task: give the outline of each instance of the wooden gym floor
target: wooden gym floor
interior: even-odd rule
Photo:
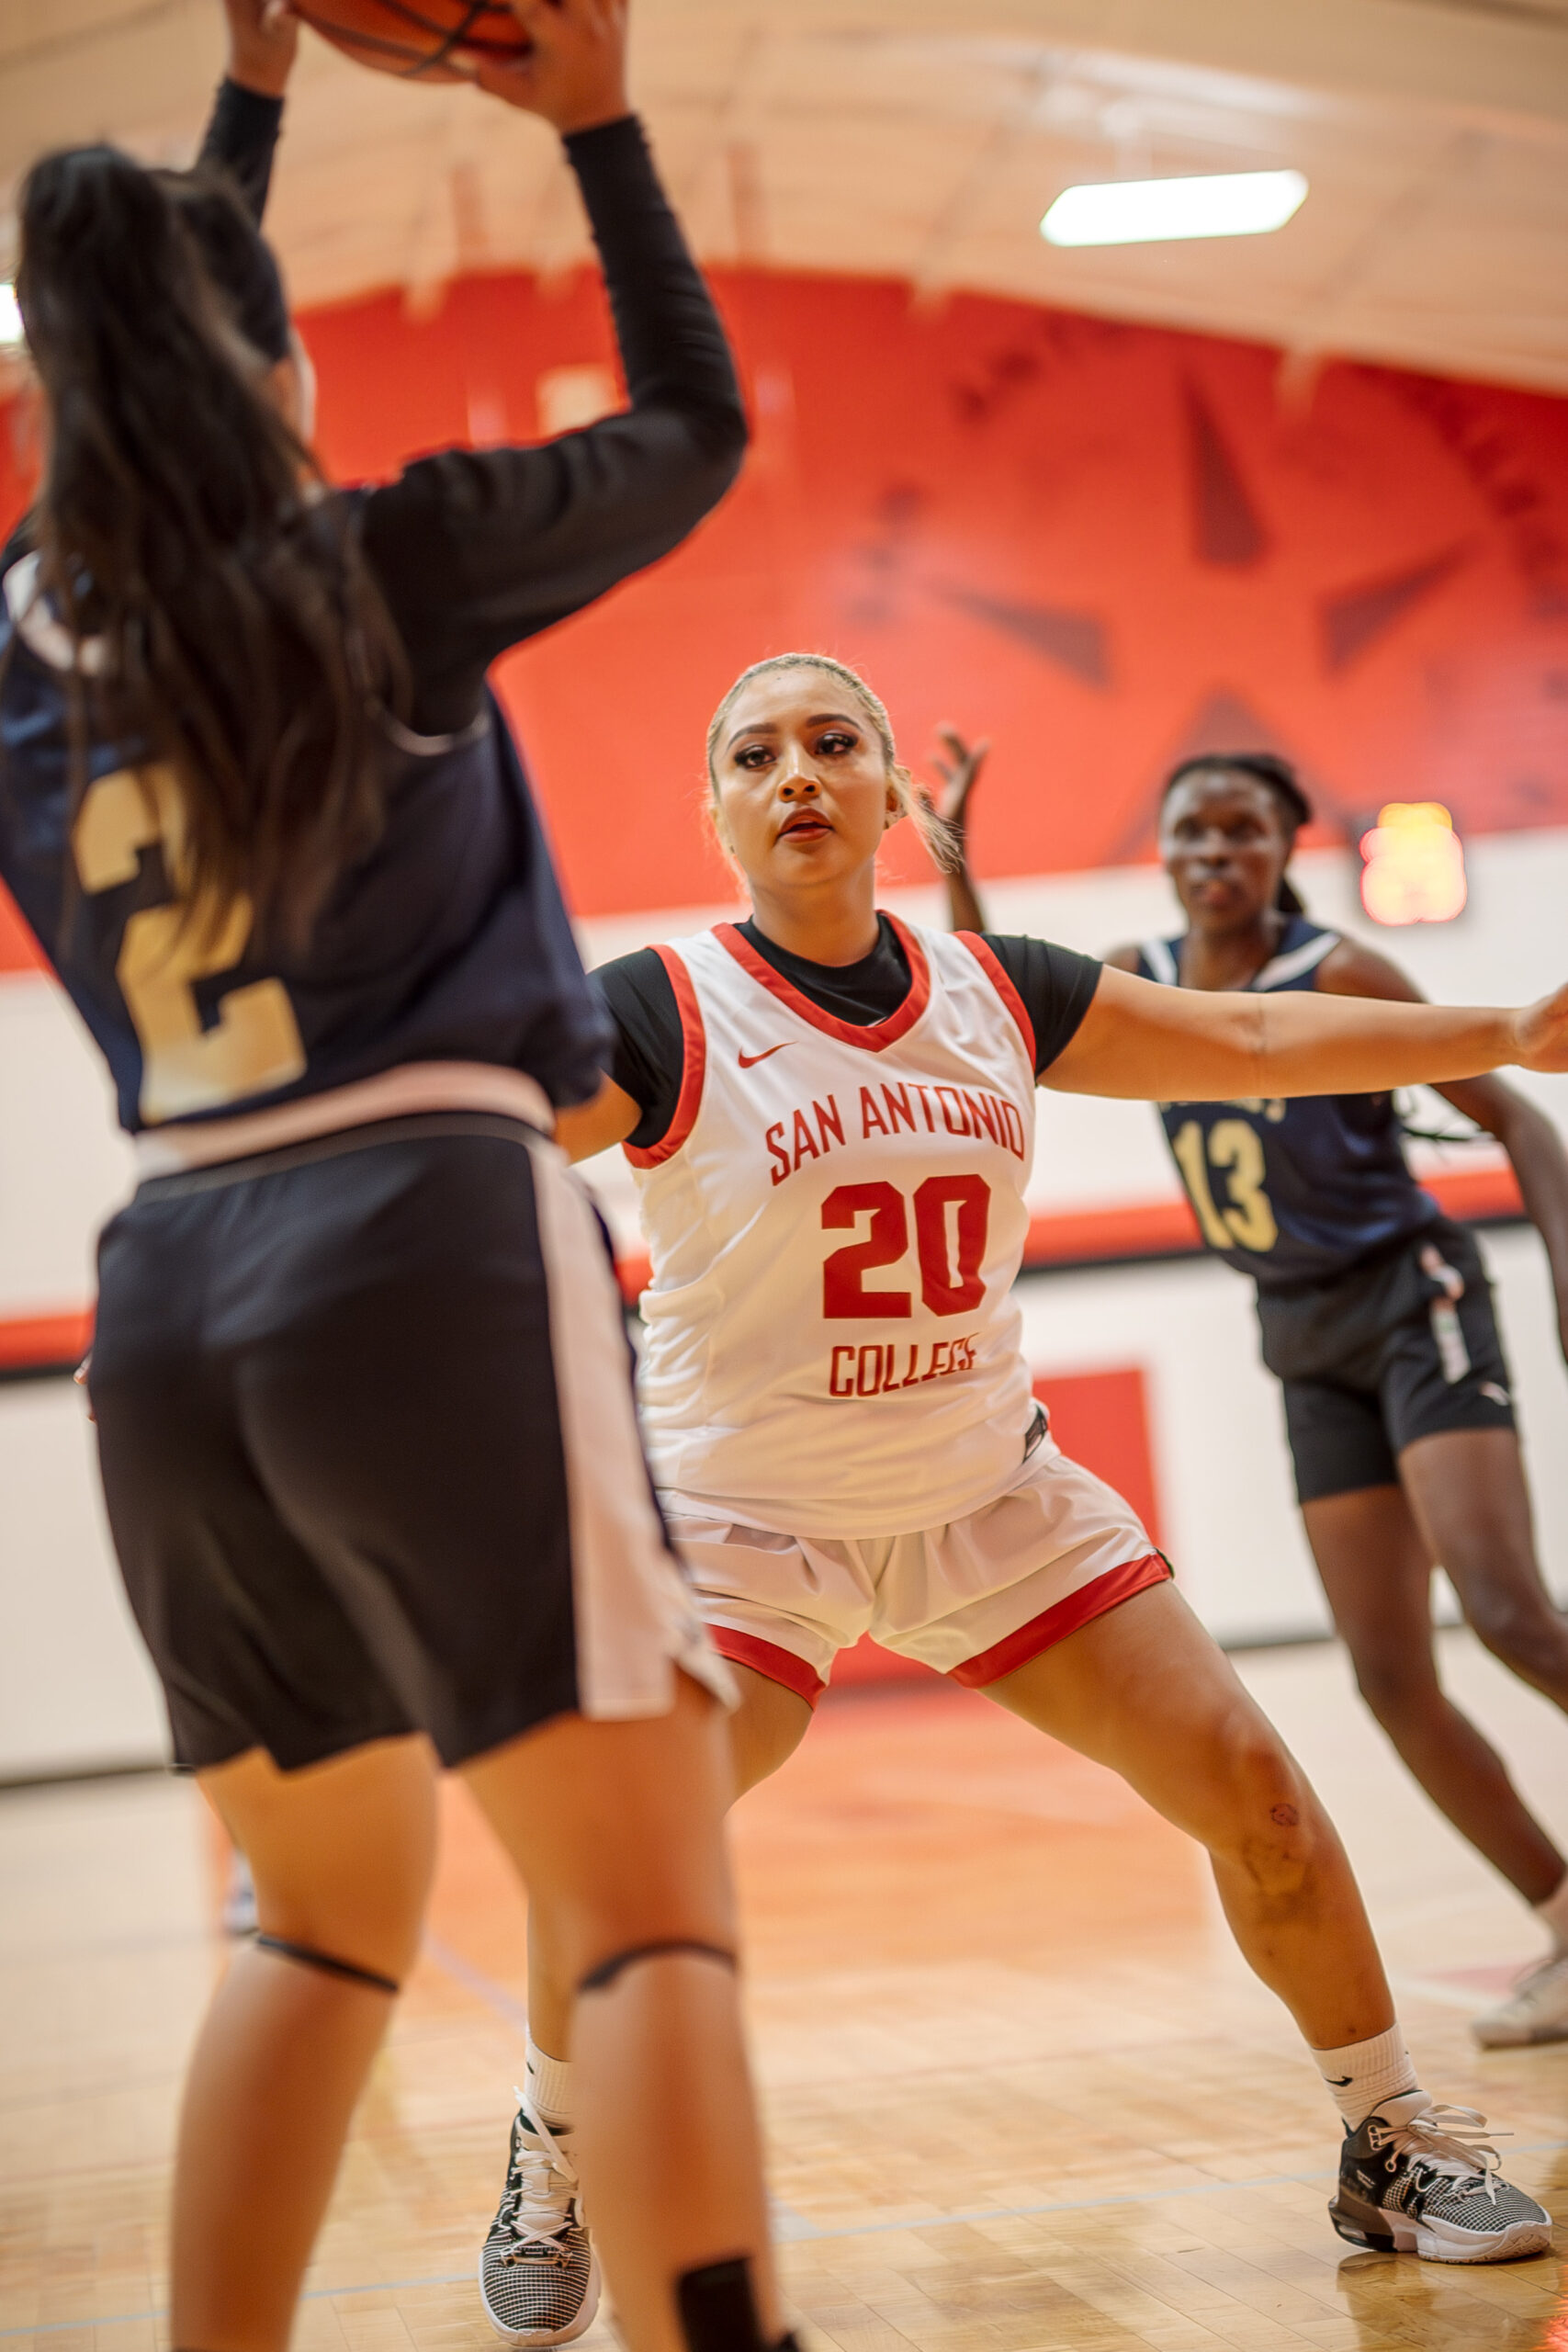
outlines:
[[[1466,2270],[1353,2253],[1325,2223],[1337,2124],[1284,2015],[1235,1959],[1195,1853],[1106,1777],[971,1695],[946,1690],[875,1691],[829,1702],[795,1762],[737,1815],[756,2045],[765,2092],[786,2285],[810,2352],[1343,2352],[1419,2346],[1430,2352],[1568,2352],[1568,2301],[1558,2259]],[[150,2352],[166,2343],[161,2222],[182,2056],[222,1948],[214,1929],[219,1861],[199,1799],[188,1785],[148,1777],[0,1796],[0,2338],[6,2352]],[[296,2335],[301,2352],[477,2352],[491,2344],[471,2283],[476,2247],[494,2205],[521,2048],[522,1906],[456,1788],[430,1943],[362,2109]],[[1354,1702],[1337,1654],[1314,1647],[1241,1662],[1334,1805],[1357,1856],[1427,2086],[1507,2126],[1506,2169],[1568,2220],[1568,2048],[1480,2056],[1464,2019],[1536,1947],[1515,1905],[1406,1784]],[[1458,1636],[1449,1637],[1450,1677],[1504,1745],[1530,1794],[1568,1834],[1568,1726]],[[609,2352],[602,2322],[583,2352]]]

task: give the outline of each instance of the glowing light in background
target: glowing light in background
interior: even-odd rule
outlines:
[[[1057,246],[1085,246],[1269,233],[1283,226],[1299,209],[1308,191],[1307,178],[1297,170],[1275,171],[1078,185],[1066,189],[1055,199],[1039,225],[1045,239]]]
[[[1391,926],[1450,921],[1463,910],[1468,896],[1462,847],[1448,809],[1439,803],[1387,804],[1380,810],[1378,825],[1361,837],[1360,849],[1365,864],[1360,884],[1363,907],[1374,922]]]
[[[23,326],[14,286],[11,282],[0,280],[0,355],[20,350],[25,339]]]

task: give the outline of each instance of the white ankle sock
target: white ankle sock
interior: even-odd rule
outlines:
[[[1418,2088],[1418,2080],[1397,2021],[1385,2033],[1351,2044],[1329,2050],[1312,2050],[1312,2055],[1348,2129],[1355,2132],[1372,2110],[1385,2101]]]
[[[1554,1957],[1568,1951],[1568,1871],[1551,1896],[1533,1908],[1551,1939]]]
[[[572,2098],[572,2068],[570,2062],[548,2055],[538,2049],[530,2036],[527,2041],[525,2082],[528,2096],[541,2120],[556,2133],[570,2130],[573,2119]]]

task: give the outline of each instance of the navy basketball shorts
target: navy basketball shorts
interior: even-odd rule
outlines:
[[[1398,1481],[1398,1459],[1404,1449],[1422,1438],[1461,1430],[1516,1428],[1510,1379],[1480,1249],[1465,1227],[1438,1218],[1393,1250],[1334,1280],[1295,1292],[1258,1295],[1263,1362],[1282,1384],[1286,1426],[1300,1503]]]
[[[623,1719],[669,1712],[680,1667],[724,1696],[728,1689],[666,1535],[641,1453],[632,1397],[630,1352],[605,1238],[590,1200],[554,1146],[518,1121],[485,1113],[451,1112],[400,1119],[145,1182],[101,1238],[98,1320],[89,1378],[108,1515],[130,1604],[164,1687],[176,1762],[199,1770],[259,1747],[287,1771],[385,1736],[424,1731],[446,1765],[457,1765],[564,1713]]]

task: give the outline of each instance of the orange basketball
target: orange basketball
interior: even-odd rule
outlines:
[[[399,77],[449,81],[465,77],[450,62],[455,51],[501,63],[525,55],[531,45],[517,17],[503,0],[297,0],[297,14],[316,31],[358,62]]]

